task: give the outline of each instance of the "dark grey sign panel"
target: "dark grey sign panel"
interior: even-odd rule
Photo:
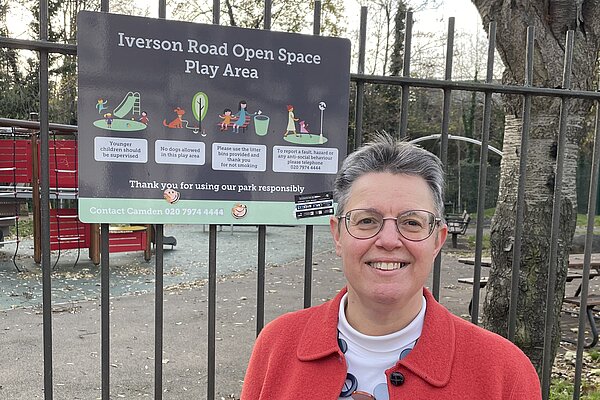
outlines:
[[[78,105],[79,137],[80,217],[88,222],[185,223],[262,223],[277,224],[326,222],[327,218],[295,218],[295,195],[330,191],[333,179],[346,152],[348,114],[350,42],[343,39],[171,21],[82,11],[78,17],[79,94]]]

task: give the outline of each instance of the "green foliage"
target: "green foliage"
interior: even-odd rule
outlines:
[[[562,379],[553,379],[551,383],[549,400],[571,400],[573,397],[573,382],[568,380]],[[585,400],[600,400],[600,388],[594,386],[584,385],[580,399]]]
[[[0,49],[0,92],[3,94],[0,97],[0,115],[4,118],[29,119],[29,113],[33,111],[37,111],[39,107],[38,96],[38,88],[37,61],[31,59],[27,60],[24,68],[17,68],[19,52],[11,49]]]
[[[18,235],[20,238],[29,237],[33,237],[33,218],[29,217],[19,219],[18,224]],[[17,225],[9,227],[9,234],[11,238],[15,238],[17,233]]]
[[[363,121],[363,131],[365,134],[365,141],[369,140],[371,135],[377,132],[385,131],[391,135],[397,137],[399,133],[400,115],[400,106],[401,90],[399,86],[385,85],[370,85],[365,85],[364,96]]]
[[[0,94],[0,116],[6,118],[17,118],[26,119],[29,115],[29,111],[37,109],[37,97],[38,93],[37,86],[38,81],[37,74],[37,64],[30,59],[24,64],[20,58],[21,52],[17,50],[8,48],[0,48]],[[0,4],[0,35],[4,36],[8,36],[8,29],[6,20],[8,11],[8,2],[4,2]]]
[[[343,18],[344,2],[340,0],[325,0],[321,2],[321,34],[336,37],[342,36],[346,32],[344,17]],[[310,8],[314,10],[314,6]]]
[[[594,349],[591,349],[588,354],[591,360],[595,362],[596,362],[600,361],[600,353],[598,350]]]
[[[310,2],[291,0],[273,0],[271,4],[271,29],[280,31],[293,32],[301,32],[309,27],[314,8],[314,3]],[[259,29],[264,28],[264,21],[265,2],[261,0],[248,0],[238,1],[226,0],[221,2],[221,24],[225,25]],[[174,0],[169,3],[174,7],[173,16],[178,19],[195,22],[212,23],[212,3],[206,2],[192,2],[184,0]],[[324,0],[321,4],[321,32],[326,35],[333,36],[339,36],[344,33],[344,28],[341,23],[344,11],[344,2],[340,0]]]
[[[37,55],[27,57],[15,50],[2,48],[0,52],[0,90],[4,94],[0,99],[0,115],[5,118],[30,119],[30,113],[39,112],[39,60]],[[76,124],[76,104],[77,92],[76,57],[51,54],[49,58],[49,111],[50,121],[54,122],[72,124]],[[57,0],[48,2],[48,40],[61,43],[75,43],[76,29],[76,13],[89,3],[84,0],[75,1]],[[29,25],[31,39],[39,39],[39,2],[30,0],[22,2],[32,12],[34,19]]]
[[[6,118],[29,119],[32,112],[39,112],[39,61],[37,57],[24,60],[17,50],[0,48],[0,116]],[[49,118],[52,122],[68,124],[77,124],[77,79],[76,56],[51,54],[49,58]],[[100,2],[96,0],[48,0],[48,40],[54,42],[76,44],[76,33],[77,13],[81,10],[98,10]],[[291,0],[271,1],[271,29],[292,32],[306,31],[311,25],[314,3]],[[262,29],[264,24],[264,0],[248,0],[236,2],[227,0],[221,2],[222,22],[227,25]],[[326,0],[321,2],[321,32],[326,35],[339,36],[343,34],[345,29],[343,24],[344,2],[340,0]],[[170,1],[170,6],[174,6],[174,16],[187,21],[212,22],[212,2],[177,1]],[[39,0],[21,0],[23,5],[31,11],[33,18],[29,26],[31,39],[39,39]],[[120,0],[111,9],[132,14],[137,8],[132,0]],[[7,3],[0,3],[0,35],[7,36],[6,23],[1,24],[7,13]]]
[[[490,207],[492,208],[488,208],[484,209],[484,220],[491,220],[495,213],[495,207]],[[477,211],[475,208],[474,212],[471,212],[472,221],[476,221],[477,219]]]
[[[583,227],[587,226],[587,221],[588,217],[587,214],[577,214],[577,218],[576,225],[579,227]],[[600,216],[596,215],[594,219],[594,227],[600,227]]]
[[[489,256],[491,248],[490,243],[490,235],[486,233],[484,235],[483,233],[482,248],[484,256]],[[474,250],[476,245],[476,236],[474,235],[466,235],[468,246]]]
[[[471,213],[476,212],[478,204],[479,161],[473,162],[466,160],[461,160],[458,165],[449,161],[447,169],[447,178],[446,201],[453,204],[456,212],[460,212],[464,209]],[[485,208],[487,209],[495,206],[497,201],[500,170],[499,163],[489,163],[487,170],[487,184],[485,187]],[[456,145],[456,143],[451,143],[451,145]]]

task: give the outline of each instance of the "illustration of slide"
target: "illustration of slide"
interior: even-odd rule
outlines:
[[[140,114],[140,94],[137,92],[128,92],[119,105],[114,109],[113,113],[114,117],[118,118],[122,118],[131,112],[133,114]]]
[[[94,121],[93,125],[104,130],[115,131],[140,131],[145,130],[149,121],[148,113],[141,110],[141,97],[139,92],[135,92],[129,91],[124,97],[117,107],[111,112],[107,108],[107,112],[102,115],[102,119]],[[96,108],[100,110],[97,104],[107,104],[102,98],[97,101]]]

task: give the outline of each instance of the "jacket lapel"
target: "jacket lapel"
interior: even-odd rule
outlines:
[[[409,355],[399,363],[430,384],[437,387],[442,387],[448,384],[451,376],[452,368],[456,352],[455,341],[455,333],[454,322],[449,312],[435,300],[429,291],[424,288],[424,295],[426,299],[427,306],[422,333],[416,345]]]
[[[322,308],[317,313],[313,313],[305,327],[298,344],[297,355],[300,361],[310,361],[319,359],[335,353],[342,355],[337,342],[337,331],[339,306],[341,301],[342,296],[347,292],[345,287],[335,297],[332,301],[325,303],[318,307]]]

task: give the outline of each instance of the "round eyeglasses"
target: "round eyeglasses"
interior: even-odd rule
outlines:
[[[369,239],[374,237],[381,231],[386,220],[394,220],[398,231],[402,237],[410,241],[416,242],[425,240],[431,236],[436,226],[441,222],[441,218],[437,217],[431,212],[424,210],[410,210],[402,213],[396,217],[385,217],[377,211],[370,209],[354,209],[349,211],[345,215],[337,217],[339,220],[344,219],[346,229],[351,236],[357,239]]]

